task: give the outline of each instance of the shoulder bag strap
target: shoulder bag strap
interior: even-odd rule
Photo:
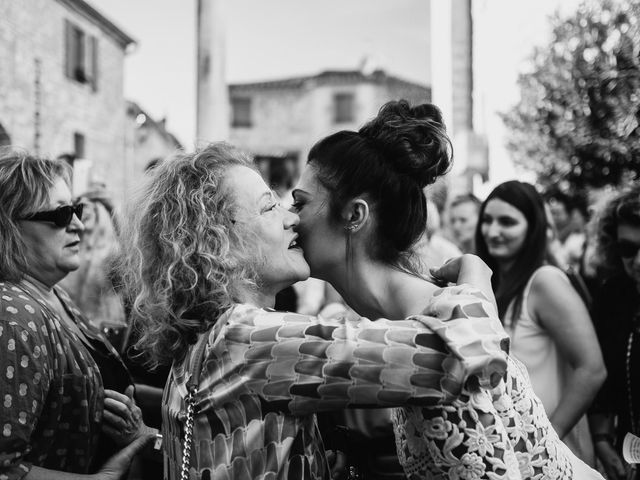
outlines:
[[[209,332],[205,332],[201,337],[196,344],[190,376],[187,382],[187,395],[185,399],[186,411],[186,417],[184,431],[184,436],[182,462],[180,480],[189,480],[189,475],[193,434],[193,430],[195,410],[195,398],[197,391],[204,356],[204,352],[209,336]]]

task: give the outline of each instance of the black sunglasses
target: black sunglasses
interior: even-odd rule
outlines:
[[[54,223],[57,227],[64,228],[68,227],[72,220],[74,213],[81,221],[84,205],[81,203],[73,205],[66,205],[59,207],[54,210],[38,212],[23,218],[22,220],[49,222]]]
[[[617,241],[617,247],[620,257],[627,259],[635,257],[640,249],[640,244],[636,244],[631,242],[625,241]]]

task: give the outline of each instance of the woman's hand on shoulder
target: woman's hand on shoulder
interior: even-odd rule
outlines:
[[[463,284],[468,284],[482,291],[495,306],[495,299],[491,283],[491,277],[493,273],[487,264],[478,256],[471,254],[464,254],[464,255],[450,259],[443,265],[437,268],[430,268],[431,275],[437,280],[448,283]]]

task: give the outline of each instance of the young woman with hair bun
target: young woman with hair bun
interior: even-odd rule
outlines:
[[[282,206],[248,157],[229,145],[220,142],[190,154],[180,154],[155,168],[122,224],[122,234],[132,247],[124,250],[121,266],[126,293],[133,295],[133,312],[142,335],[138,343],[154,363],[173,363],[163,398],[163,441],[165,476],[169,479],[255,479],[328,480],[339,463],[330,461],[317,427],[316,412],[361,407],[450,404],[460,395],[467,378],[476,378],[482,383],[497,383],[507,364],[502,345],[506,338],[491,302],[490,274],[485,265],[464,258],[440,273],[467,285],[440,289],[440,295],[430,295],[418,309],[425,315],[415,315],[406,321],[328,318],[274,311],[276,292],[309,276],[309,267],[297,242],[299,216]]]
[[[422,260],[416,246],[426,229],[427,209],[423,189],[449,170],[453,151],[439,109],[430,103],[412,107],[404,100],[385,104],[376,117],[357,131],[340,131],[321,140],[310,150],[307,167],[293,192],[295,212],[300,216],[298,243],[302,246],[313,276],[331,283],[356,313],[372,318],[404,319],[421,312],[439,292],[439,287]],[[509,357],[507,372],[497,386],[465,389],[460,397],[451,403],[394,408],[392,414],[398,458],[407,478],[496,479],[544,478],[553,479],[602,479],[600,475],[582,462],[560,441],[544,411],[543,405],[533,392],[524,365]],[[365,478],[385,478],[372,467]],[[393,388],[391,379],[383,388]]]

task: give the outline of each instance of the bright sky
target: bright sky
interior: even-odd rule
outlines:
[[[425,0],[226,0],[227,20],[227,77],[229,82],[252,81],[315,73],[328,69],[355,69],[366,54],[388,72],[404,78],[426,84],[430,84],[429,43],[429,2]],[[195,133],[196,80],[195,76],[196,0],[86,0],[138,42],[136,50],[128,55],[125,66],[125,97],[136,102],[156,119],[166,116],[168,129],[187,147],[192,146]]]

